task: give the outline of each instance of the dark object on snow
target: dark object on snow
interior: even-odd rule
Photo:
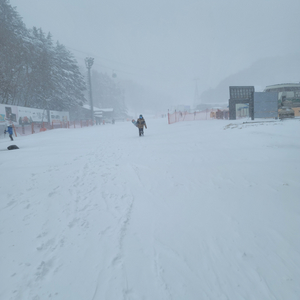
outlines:
[[[15,145],[11,145],[6,148],[9,150],[19,149],[19,147]]]

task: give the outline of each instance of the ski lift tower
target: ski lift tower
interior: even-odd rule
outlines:
[[[94,114],[93,103],[92,94],[91,77],[91,71],[90,71],[94,61],[94,58],[88,57],[86,58],[85,59],[85,63],[88,70],[88,75],[89,93],[90,102],[91,112],[91,116],[92,124],[94,124]]]

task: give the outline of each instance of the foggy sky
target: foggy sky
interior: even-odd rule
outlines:
[[[80,64],[84,65],[84,58],[89,55],[95,58],[94,68],[100,71],[110,73],[114,70],[120,78],[127,79],[150,86],[175,97],[180,103],[192,103],[194,99],[195,83],[194,79],[198,78],[198,87],[199,93],[209,88],[213,88],[224,78],[249,66],[260,58],[277,56],[300,52],[299,30],[300,26],[300,0],[294,0],[170,0],[30,0],[10,0],[11,5],[16,7],[28,29],[35,26],[52,33],[54,41],[58,40],[72,51]]]

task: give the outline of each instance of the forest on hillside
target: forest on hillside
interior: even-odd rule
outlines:
[[[22,19],[15,8],[11,6],[9,0],[0,0],[0,103],[5,104],[37,108],[57,110],[66,110],[73,109],[88,102],[88,97],[86,80],[85,76],[87,72],[79,66],[72,52],[67,49],[62,43],[54,42],[51,33],[46,33],[39,27],[27,28]],[[124,90],[121,89],[120,84],[107,75],[93,70],[92,76],[93,96],[95,100],[95,104],[100,107],[109,107],[114,108],[116,114],[122,115],[126,114],[126,108],[124,100]]]

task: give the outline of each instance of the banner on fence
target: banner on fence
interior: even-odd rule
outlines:
[[[33,108],[22,107],[18,107],[18,122],[21,126],[23,124],[25,125],[30,124],[34,122],[47,122],[49,121],[48,117],[47,112],[46,110],[37,109]]]
[[[60,122],[67,123],[69,120],[70,122],[69,113],[70,112],[62,111],[50,111],[50,121],[55,123],[56,122]]]
[[[50,119],[49,119],[47,110],[33,108],[10,105],[4,104],[0,104],[0,122],[4,122],[7,120],[9,120],[16,125],[27,125],[33,123],[51,123],[52,121],[56,122],[62,122],[67,123],[69,120],[69,112],[63,111],[49,111]]]

